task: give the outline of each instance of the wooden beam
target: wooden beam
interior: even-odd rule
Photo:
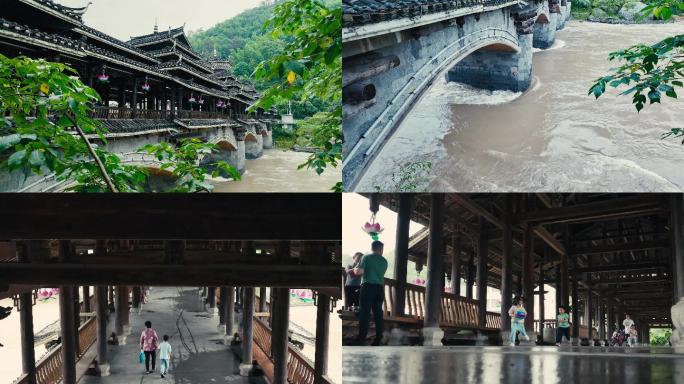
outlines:
[[[130,286],[135,285],[148,286],[152,285],[165,286],[256,286],[265,285],[273,287],[299,287],[303,288],[316,287],[337,287],[341,280],[341,266],[291,265],[218,264],[210,265],[134,265],[122,264],[118,265],[54,264],[3,264],[0,268],[0,281],[46,286],[67,285],[109,285]]]
[[[660,212],[663,208],[663,202],[659,195],[649,194],[637,196],[611,199],[603,201],[573,205],[534,211],[529,211],[521,213],[519,220],[522,222],[528,222],[543,225],[557,223],[575,223],[608,220],[624,217],[633,217],[647,215]]]
[[[657,240],[653,241],[633,242],[628,243],[616,244],[600,245],[582,248],[576,248],[572,250],[572,255],[578,255],[620,252],[638,251],[662,248],[666,248],[670,246],[669,240]]]
[[[545,227],[538,226],[533,227],[533,232],[556,252],[560,255],[566,255],[567,251],[564,245],[551,234]]]
[[[578,272],[582,273],[591,272],[605,272],[618,271],[637,270],[641,270],[659,268],[670,268],[670,265],[666,263],[640,263],[636,264],[630,264],[608,265],[601,265],[593,266],[585,268],[579,268]]]
[[[503,225],[502,221],[484,208],[468,197],[464,194],[448,194],[447,197],[455,202],[459,205],[476,215],[480,216],[498,228],[503,230]]]
[[[0,196],[0,208],[3,218],[0,222],[0,238],[9,239],[227,239],[242,240],[341,240],[341,194],[314,194],[280,193],[276,194],[232,193],[228,194],[54,194],[9,194]]]

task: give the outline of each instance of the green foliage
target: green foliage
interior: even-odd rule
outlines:
[[[22,57],[10,59],[0,54],[0,116],[6,116],[0,122],[0,171],[22,171],[27,178],[31,173],[41,175],[55,173],[58,181],[71,180],[78,184],[71,188],[78,191],[109,191],[102,173],[90,157],[85,141],[74,134],[73,127],[77,123],[85,134],[97,134],[104,141],[104,131],[90,115],[93,103],[100,100],[99,95],[91,88],[84,85],[77,76],[77,72],[66,65]],[[137,181],[144,178],[144,172],[121,164],[118,158],[106,156],[100,148],[95,151],[101,156],[116,188],[121,191],[140,191]]]
[[[672,329],[663,329],[658,328],[654,329],[651,329],[649,333],[649,341],[651,345],[668,345],[668,343],[672,333]]]
[[[665,98],[677,99],[677,88],[681,88],[684,84],[684,34],[669,37],[652,45],[638,44],[609,54],[609,60],[618,60],[622,63],[619,67],[612,69],[610,73],[596,80],[587,93],[597,98],[605,93],[608,87],[621,89],[620,95],[631,95],[633,103],[638,113],[648,104],[660,103]],[[684,0],[658,0],[649,4],[643,11],[642,18],[651,13],[655,16],[664,20],[669,20],[676,11],[684,9]],[[670,132],[664,133],[664,137],[681,136],[682,130],[676,127]]]
[[[0,116],[6,116],[0,120],[0,170],[9,172],[20,171],[27,177],[32,174],[43,175],[54,173],[57,181],[67,181],[68,189],[77,192],[102,192],[111,191],[104,176],[111,180],[116,190],[123,192],[142,192],[148,176],[144,167],[123,164],[119,156],[92,143],[93,151],[104,167],[104,173],[89,151],[86,139],[76,134],[78,126],[85,135],[96,135],[106,145],[106,131],[91,115],[94,103],[100,100],[100,96],[92,89],[81,82],[76,71],[66,65],[22,57],[10,59],[0,54]],[[166,143],[160,144],[165,150],[162,157],[181,179],[177,191],[190,192],[212,189],[203,185],[206,169],[196,165],[199,158],[217,149],[211,144],[188,142],[175,149]],[[215,167],[232,175],[238,173],[233,168],[220,161]]]
[[[214,144],[205,143],[196,138],[181,140],[180,144],[177,148],[166,142],[145,145],[141,150],[153,155],[161,162],[160,169],[170,171],[178,180],[174,188],[169,192],[181,192],[185,193],[200,192],[211,192],[214,186],[206,182],[206,175],[210,173],[214,177],[219,176],[222,172],[227,174],[235,180],[240,180],[241,176],[237,170],[224,161],[219,161],[208,165],[215,169],[210,172],[208,166],[198,166],[198,161],[204,157],[209,155],[218,150],[218,146]]]
[[[315,0],[287,0],[277,5],[270,20],[265,25],[271,32],[273,39],[285,39],[287,44],[281,53],[260,64],[255,71],[256,78],[262,81],[273,81],[274,85],[263,92],[262,96],[250,109],[260,108],[267,109],[281,101],[296,97],[303,101],[318,98],[328,101],[331,105],[329,118],[315,130],[315,141],[323,145],[322,150],[311,155],[306,162],[299,167],[313,169],[320,175],[328,165],[335,167],[341,159],[342,133],[341,78],[342,74],[341,3],[328,4]]]

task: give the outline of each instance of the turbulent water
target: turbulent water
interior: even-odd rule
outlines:
[[[254,160],[247,160],[245,173],[240,181],[223,181],[215,180],[211,182],[215,185],[214,192],[326,192],[341,180],[341,172],[339,168],[328,168],[319,176],[312,170],[307,169],[297,170],[298,165],[304,163],[310,154],[302,152],[285,151],[277,149],[264,150],[262,157]]]
[[[681,169],[684,159],[684,147],[676,140],[661,140],[662,133],[684,125],[684,102],[667,98],[662,105],[648,106],[638,114],[631,103],[631,97],[606,94],[598,100],[586,94],[594,80],[617,63],[607,61],[608,52],[640,42],[651,43],[671,35],[684,33],[684,24],[650,25],[612,25],[572,21],[556,34],[556,42],[549,50],[535,50],[533,61],[533,83],[525,93],[499,91],[491,92],[445,81],[443,76],[438,78],[388,141],[369,168],[357,188],[362,191],[396,190],[411,163],[431,162],[430,172],[416,172],[412,177],[418,189],[437,191],[668,191],[684,189],[684,173]]]

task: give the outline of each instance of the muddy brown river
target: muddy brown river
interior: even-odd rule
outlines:
[[[416,184],[416,190],[469,192],[491,191],[681,191],[684,187],[684,147],[676,140],[661,140],[661,134],[671,128],[684,126],[684,102],[667,98],[662,105],[648,106],[638,114],[631,103],[631,97],[606,94],[598,100],[586,94],[595,79],[617,64],[606,60],[609,52],[640,42],[652,43],[671,35],[684,33],[684,23],[660,25],[613,25],[570,21],[564,30],[558,31],[554,45],[545,51],[535,50],[533,61],[533,84],[526,92],[486,91],[455,83],[447,83],[441,75],[404,120],[370,166],[358,186],[358,191],[396,190],[398,185]],[[399,181],[412,163],[431,162],[431,168],[411,176],[412,184]]]

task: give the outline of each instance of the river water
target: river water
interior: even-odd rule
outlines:
[[[684,103],[668,98],[662,105],[648,106],[638,114],[631,103],[631,97],[607,94],[596,100],[587,93],[594,80],[618,64],[606,61],[609,52],[640,42],[652,43],[671,35],[684,33],[684,24],[648,25],[613,25],[572,21],[556,34],[556,43],[545,51],[535,50],[533,57],[533,84],[526,92],[486,91],[455,83],[447,83],[441,75],[404,120],[370,166],[358,186],[358,191],[397,190],[403,172],[413,163],[431,162],[430,171],[418,171],[412,178],[417,185],[417,190],[440,191],[671,191],[684,189],[684,147],[676,140],[661,140],[661,133],[684,125]]]
[[[246,169],[241,180],[236,182],[223,179],[217,179],[211,182],[215,185],[214,192],[329,192],[334,185],[341,180],[341,168],[334,168],[328,167],[319,177],[314,170],[306,169],[297,170],[298,165],[304,163],[310,154],[302,152],[286,151],[278,149],[270,149],[264,151],[260,158],[253,160],[247,160]]]

